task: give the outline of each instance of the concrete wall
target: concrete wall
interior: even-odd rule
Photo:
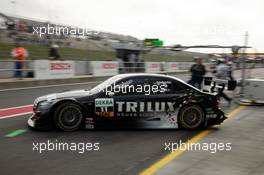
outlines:
[[[15,63],[12,61],[0,61],[0,78],[12,78],[14,74],[14,70],[9,70],[3,71],[3,69],[15,69]],[[34,62],[30,61],[29,61],[27,62],[26,63],[26,69],[33,69],[34,67]],[[24,74],[25,77],[27,72],[27,71],[25,71]]]

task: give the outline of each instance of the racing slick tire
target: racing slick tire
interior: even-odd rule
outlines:
[[[80,106],[72,102],[67,102],[60,104],[57,108],[54,113],[54,120],[56,127],[64,131],[73,131],[78,130],[83,120],[83,115],[82,110]]]
[[[205,118],[204,112],[202,108],[199,106],[194,104],[190,104],[182,107],[179,112],[178,119],[180,127],[189,130],[194,130],[199,129],[204,126]]]

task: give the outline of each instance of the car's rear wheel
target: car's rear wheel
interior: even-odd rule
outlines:
[[[182,107],[180,110],[178,118],[180,126],[185,129],[192,130],[198,129],[204,126],[205,118],[203,110],[200,106],[192,104],[193,105],[187,105]]]
[[[82,110],[80,106],[74,103],[70,102],[66,102],[62,104],[58,106],[59,107],[55,110],[54,115],[55,125],[60,129],[64,131],[74,131],[78,129],[79,129],[81,123],[83,118],[83,115]]]

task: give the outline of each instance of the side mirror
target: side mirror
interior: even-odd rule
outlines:
[[[116,94],[114,92],[110,91],[110,93],[109,91],[107,95],[110,97],[114,96]]]

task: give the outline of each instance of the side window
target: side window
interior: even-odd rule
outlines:
[[[119,96],[128,95],[143,95],[162,94],[169,94],[182,93],[185,91],[184,88],[184,84],[181,83],[176,80],[164,77],[146,76],[137,76],[133,77],[127,78],[115,83],[111,88],[111,91],[115,93],[114,94]]]
[[[185,85],[182,83],[176,80],[174,80],[172,84],[171,91],[173,93],[181,93],[185,92]]]
[[[146,78],[147,77],[132,77],[120,81],[115,84],[113,90],[116,96],[117,95],[139,95],[144,94],[144,88],[143,88],[148,82]]]
[[[160,90],[156,94],[163,94],[161,93],[165,94],[178,93],[183,93],[185,91],[184,86],[185,85],[180,82],[179,82],[176,80],[168,78],[159,77],[155,77],[155,80],[153,81],[153,85],[157,84]],[[152,93],[154,94],[156,93]]]
[[[171,87],[172,81],[166,78],[162,77],[158,77],[152,76],[153,77],[149,77],[148,81],[151,87],[150,90],[151,88],[150,94],[154,95],[157,94],[164,94],[168,93],[168,90],[169,92]]]

